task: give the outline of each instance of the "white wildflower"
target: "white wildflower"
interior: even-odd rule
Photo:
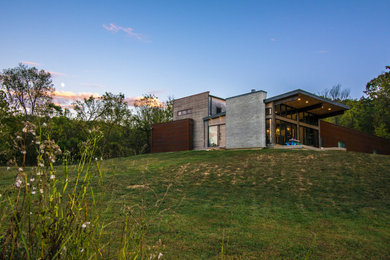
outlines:
[[[22,170],[24,169],[19,167],[18,170],[20,172],[24,171]]]
[[[36,190],[36,187],[32,187],[33,190]]]
[[[86,222],[81,225],[81,226],[83,229],[87,227],[88,224],[89,226],[90,222]]]
[[[80,251],[81,253],[85,251],[84,250],[83,247]]]
[[[17,140],[21,140],[23,138],[21,136],[17,136],[16,138]]]
[[[55,175],[51,174],[53,175],[50,175],[50,179],[55,179]]]
[[[7,167],[7,171],[10,170],[10,167]]]
[[[48,124],[44,123],[43,122],[42,127],[46,127],[47,125]]]
[[[31,215],[32,215],[32,212],[28,213]]]
[[[43,194],[43,189],[40,189],[40,193]]]
[[[0,194],[0,199],[2,196],[2,194]]]
[[[30,178],[30,182],[34,182],[36,180],[34,178]]]
[[[29,132],[28,131],[27,127],[24,127],[22,131],[25,133]]]
[[[40,167],[44,167],[44,164],[42,163],[38,163],[39,168]]]
[[[157,259],[162,259],[160,258],[164,255],[160,252]]]
[[[27,153],[25,152],[27,151],[23,150],[20,152],[24,155]]]
[[[39,145],[40,143],[40,141],[35,141],[35,144]]]
[[[95,157],[95,161],[99,160],[97,159],[99,158]]]
[[[40,171],[35,174],[38,176],[40,176],[44,174]]]
[[[15,183],[15,185],[18,189],[21,185],[22,183],[22,180],[18,178],[17,179]]]
[[[31,194],[33,195],[37,192],[34,191],[32,191]]]

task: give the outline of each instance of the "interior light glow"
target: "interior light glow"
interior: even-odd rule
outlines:
[[[296,99],[299,101],[301,101],[301,98]]]
[[[333,108],[328,108],[328,111],[331,111],[332,109]]]
[[[306,104],[310,102],[306,100],[305,102]]]

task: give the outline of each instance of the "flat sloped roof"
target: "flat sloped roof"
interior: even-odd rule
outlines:
[[[350,107],[341,103],[324,98],[303,90],[299,89],[292,91],[263,100],[266,104],[272,102],[279,102],[303,111],[306,111],[317,115],[323,117],[327,117],[336,115],[341,114],[346,110],[350,109]]]

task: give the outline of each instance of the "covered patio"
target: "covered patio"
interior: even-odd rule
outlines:
[[[291,140],[295,143],[317,147],[321,147],[320,120],[325,118],[330,117],[344,113],[349,107],[340,103],[326,99],[305,91],[299,89],[287,93],[266,99],[264,101],[266,105],[266,139],[267,145],[271,146],[276,144],[283,145],[289,145]]]

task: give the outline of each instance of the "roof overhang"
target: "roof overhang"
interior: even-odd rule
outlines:
[[[216,114],[205,117],[202,119],[205,121],[212,119],[221,117],[226,116],[226,112],[222,112],[217,114]]]
[[[345,113],[343,112],[351,108],[346,105],[318,96],[300,89],[298,89],[293,91],[266,99],[263,101],[267,104],[272,102],[276,105],[280,104],[284,104],[294,108],[299,112],[309,112],[316,115],[320,118],[325,118]]]

